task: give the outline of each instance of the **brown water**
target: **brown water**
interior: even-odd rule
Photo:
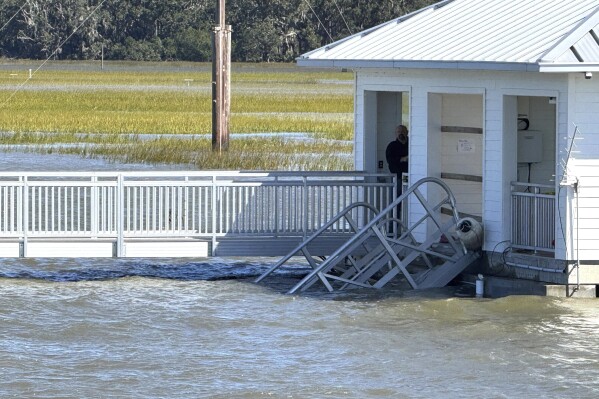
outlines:
[[[87,397],[179,398],[213,397],[234,398],[292,397],[297,398],[384,398],[483,397],[487,398],[560,397],[595,398],[599,396],[599,309],[597,300],[566,300],[535,297],[514,297],[492,300],[455,297],[456,288],[422,292],[389,289],[380,291],[355,291],[336,296],[319,291],[296,297],[283,294],[305,269],[300,264],[284,270],[266,285],[255,285],[251,278],[267,268],[268,259],[225,260],[216,258],[202,261],[178,260],[4,260],[0,274],[0,397],[82,398]]]
[[[390,288],[379,291],[353,291],[337,295],[317,291],[296,297],[284,294],[306,270],[303,265],[292,265],[261,286],[251,280],[270,266],[271,259],[208,259],[201,260],[101,259],[0,259],[0,398],[467,398],[599,398],[599,301],[593,300],[518,297],[478,300],[455,295],[472,293],[463,287],[419,292]],[[1,170],[66,170],[147,169],[146,165],[116,165],[73,157],[10,153],[0,160]]]

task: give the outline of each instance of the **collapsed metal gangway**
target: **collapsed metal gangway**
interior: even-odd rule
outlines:
[[[319,280],[329,291],[342,290],[349,287],[382,288],[399,275],[403,276],[414,290],[445,286],[481,255],[476,249],[482,242],[482,230],[472,229],[471,220],[460,219],[453,193],[444,182],[436,178],[429,177],[420,180],[410,187],[390,205],[380,212],[366,203],[356,203],[344,209],[259,277],[255,280],[259,283],[295,256],[303,255],[313,270],[290,290],[290,294],[307,290]],[[327,258],[314,258],[308,250],[309,244],[325,235],[331,225],[344,218],[356,233]],[[360,229],[355,219],[356,211],[359,207],[376,215]],[[395,218],[396,212],[408,205],[417,219],[411,223]],[[465,234],[476,236],[474,242],[463,243]]]

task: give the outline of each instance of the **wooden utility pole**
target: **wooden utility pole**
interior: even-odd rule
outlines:
[[[212,37],[212,145],[213,151],[226,151],[229,146],[229,127],[230,105],[230,79],[231,57],[231,26],[225,25],[225,0],[217,0],[217,20],[218,24],[214,29]]]

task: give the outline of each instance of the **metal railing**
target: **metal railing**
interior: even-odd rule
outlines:
[[[209,237],[229,235],[294,235],[307,236],[319,228],[334,215],[352,203],[363,200],[382,210],[395,199],[395,180],[393,175],[352,172],[165,172],[18,173],[0,173],[0,238],[63,237],[116,237],[121,240],[128,237]],[[330,233],[345,233],[352,229],[346,223],[340,222],[330,227]],[[356,218],[361,223],[368,223],[367,215]]]
[[[512,209],[512,225],[511,232],[512,247],[518,249],[523,249],[535,251],[554,252],[555,228],[555,207],[556,197],[553,191],[555,187],[551,185],[534,184],[521,182],[512,182],[511,187]]]
[[[382,288],[398,274],[402,274],[413,288],[424,288],[443,287],[459,274],[465,267],[479,256],[475,254],[469,254],[460,240],[453,237],[449,231],[455,231],[459,220],[454,195],[446,184],[440,179],[429,177],[418,181],[408,189],[385,209],[379,211],[365,203],[356,203],[338,213],[330,221],[292,250],[258,278],[256,282],[261,281],[296,255],[303,255],[313,270],[290,290],[290,294],[305,290],[320,280],[329,291],[335,291],[335,284],[340,290],[350,286],[368,288]],[[340,220],[347,220],[350,225],[354,227],[354,234],[344,242],[329,256],[318,264],[308,250],[308,246],[326,232],[327,227]],[[397,206],[409,199],[421,204],[425,212],[419,219],[406,224],[401,223],[401,231],[388,232],[389,223],[394,220]],[[360,206],[373,215],[370,222],[360,228],[352,221],[351,212]],[[414,235],[415,231],[428,225],[429,229],[428,236],[424,242],[416,242]],[[422,193],[436,188],[441,195],[430,202]],[[423,262],[428,269],[423,274],[421,269],[409,270],[413,262]],[[451,220],[443,221],[441,217],[441,209],[446,206],[450,208]],[[436,244],[443,235],[447,237],[448,246],[440,251]]]

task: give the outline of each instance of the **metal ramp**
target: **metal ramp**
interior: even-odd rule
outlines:
[[[330,291],[341,290],[350,287],[381,288],[399,275],[403,276],[413,289],[421,289],[445,286],[469,265],[481,255],[478,251],[469,252],[461,241],[454,237],[459,220],[454,197],[448,186],[441,180],[431,177],[422,179],[410,187],[390,205],[379,213],[371,206],[365,203],[356,203],[346,208],[290,252],[255,281],[260,282],[296,255],[303,255],[312,267],[312,271],[290,290],[290,294],[306,290],[319,281]],[[326,259],[317,259],[311,256],[307,249],[308,244],[325,234],[332,225],[343,218],[352,226],[355,234]],[[404,223],[395,217],[396,211],[409,204],[411,210],[418,210],[419,219],[411,223]],[[355,217],[358,207],[375,214],[360,230]]]

